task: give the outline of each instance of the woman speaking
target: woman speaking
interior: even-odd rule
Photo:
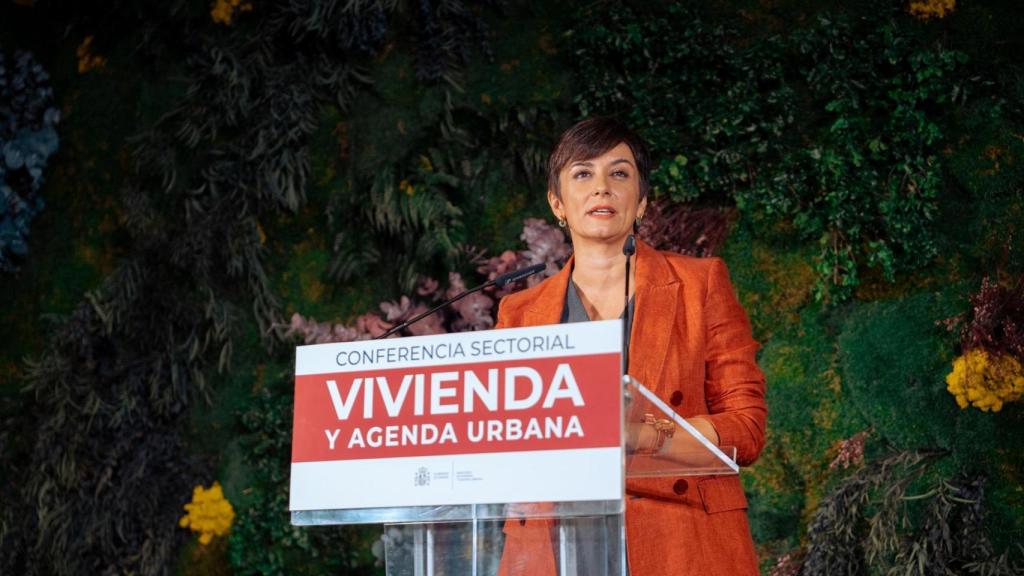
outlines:
[[[574,253],[559,274],[532,288],[501,299],[497,327],[514,327],[621,318],[628,322],[628,373],[643,383],[715,445],[735,447],[740,465],[753,463],[764,444],[766,414],[764,377],[756,363],[757,342],[752,339],[750,324],[733,291],[725,264],[718,258],[699,259],[658,251],[639,241],[632,260],[628,308],[625,290],[627,269],[623,246],[647,208],[651,159],[645,143],[627,127],[608,117],[581,121],[562,134],[548,162],[548,202],[561,227],[569,228]],[[759,573],[746,515],[747,504],[737,475],[628,479],[626,489],[626,544],[629,573],[634,576],[696,575],[731,576]],[[553,551],[537,549],[535,543],[546,541],[552,523],[544,520],[507,521],[500,576],[546,576],[556,574]],[[640,448],[662,451],[666,457],[687,449],[683,442],[668,442],[651,426],[635,426],[629,442]]]

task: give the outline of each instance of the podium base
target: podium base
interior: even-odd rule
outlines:
[[[464,522],[405,524],[386,524],[384,529],[386,576],[496,576],[504,553],[504,520],[473,520]],[[557,576],[626,576],[625,539],[623,518],[621,514],[564,518],[555,520],[550,542],[542,544],[553,552],[553,561]],[[515,562],[516,558],[506,558],[506,562]]]

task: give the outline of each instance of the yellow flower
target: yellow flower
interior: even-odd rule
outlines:
[[[1005,403],[1019,400],[1024,394],[1024,366],[1015,358],[1007,354],[993,356],[983,349],[973,349],[954,360],[952,372],[946,376],[947,390],[954,395],[960,408],[964,409],[971,405],[984,411],[999,412]]]
[[[83,74],[91,70],[104,67],[106,60],[103,56],[91,54],[91,45],[94,37],[90,35],[84,38],[82,42],[77,48],[76,53],[78,60],[78,73]]]
[[[257,230],[260,244],[263,245],[266,243],[266,234],[264,230],[259,222],[257,222]]]
[[[200,534],[199,542],[204,545],[208,544],[214,536],[221,536],[226,534],[232,525],[234,517],[234,511],[229,501],[225,499],[221,486],[218,482],[214,482],[208,490],[199,485],[194,488],[192,501],[184,505],[187,514],[180,519],[179,524],[182,528],[188,528]]]
[[[215,0],[211,10],[211,17],[214,22],[226,25],[231,25],[236,10],[240,12],[252,11],[252,3],[239,0]]]
[[[953,11],[956,4],[956,0],[916,0],[909,3],[908,10],[910,14],[919,19],[926,20],[933,18],[942,18]]]

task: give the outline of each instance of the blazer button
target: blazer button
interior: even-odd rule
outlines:
[[[682,495],[686,493],[688,489],[688,482],[684,479],[678,479],[673,485],[673,491],[678,495]]]
[[[674,406],[678,406],[682,403],[683,395],[681,391],[678,390],[673,392],[670,398],[670,403]]]

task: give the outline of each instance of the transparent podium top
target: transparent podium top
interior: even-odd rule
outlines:
[[[652,392],[630,376],[623,377],[624,423],[623,439],[627,479],[638,478],[690,476],[701,475],[738,475],[739,468],[735,461],[735,447],[718,447],[707,438],[691,423],[676,413]]]
[[[734,447],[719,447],[702,435],[695,425],[675,413],[669,406],[643,385],[627,375],[622,381],[623,391],[622,455],[627,487],[630,479],[708,475],[738,475]],[[594,500],[563,502],[510,502],[466,505],[414,506],[386,508],[358,508],[339,510],[308,510],[291,512],[294,525],[319,525],[380,523],[385,524],[449,522],[479,520],[495,520],[512,517],[554,517],[563,518],[604,516],[624,513],[624,506],[622,498],[614,500]]]

